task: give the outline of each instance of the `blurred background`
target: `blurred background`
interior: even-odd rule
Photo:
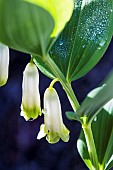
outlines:
[[[43,116],[33,121],[26,122],[23,117],[20,116],[20,109],[22,93],[22,82],[23,72],[27,63],[30,61],[30,56],[16,51],[10,50],[10,60],[9,77],[8,81],[6,85],[0,88],[0,170],[86,170],[88,169],[83,162],[78,153],[76,145],[77,140],[79,136],[80,130],[80,124],[75,121],[70,121],[66,119],[65,112],[68,111],[72,111],[71,107],[64,91],[59,83],[54,84],[57,90],[62,104],[62,108],[64,121],[66,125],[70,131],[70,140],[67,144],[61,141],[54,145],[48,144],[45,138],[38,140],[36,138],[39,131],[40,126],[43,122]],[[99,84],[105,77],[110,71],[113,67],[113,38],[105,54],[99,63],[86,75],[82,78],[72,83],[74,90],[79,101],[81,103],[89,91],[98,86]],[[45,90],[50,84],[51,80],[45,76],[40,72],[40,89],[41,99],[43,103],[43,95]]]

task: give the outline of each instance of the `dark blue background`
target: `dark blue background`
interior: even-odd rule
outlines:
[[[80,124],[75,121],[70,121],[66,119],[65,114],[66,111],[72,110],[68,100],[65,93],[62,89],[61,85],[57,82],[55,86],[59,94],[62,106],[64,121],[69,130],[71,131],[70,136],[70,140],[67,144],[61,141],[57,144],[51,145],[46,142],[45,138],[41,140],[37,140],[36,138],[39,131],[40,124],[43,122],[43,117],[39,117],[39,118],[32,122],[26,122],[23,117],[20,116],[20,110],[22,91],[22,86],[21,88],[23,72],[26,65],[29,62],[30,58],[28,55],[11,50],[10,51],[10,60],[9,77],[8,81],[6,85],[0,88],[0,170],[87,170],[86,166],[82,161],[77,151],[76,145],[77,139],[79,135],[80,129]],[[76,81],[72,84],[79,101],[81,103],[85,97],[87,93],[97,86],[103,79],[107,74],[113,67],[113,39],[110,45],[104,56],[101,60],[95,67],[95,68],[82,78]],[[51,80],[40,73],[40,87],[41,99],[43,99],[43,95],[46,88],[48,87]]]

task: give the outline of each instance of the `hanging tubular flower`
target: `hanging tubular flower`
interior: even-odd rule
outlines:
[[[0,43],[0,86],[2,86],[7,82],[8,76],[9,62],[9,48],[7,46]]]
[[[69,139],[69,131],[65,126],[63,123],[61,111],[61,107],[60,102],[58,95],[56,91],[53,87],[50,87],[46,89],[44,96],[44,124],[41,125],[39,135],[38,133],[37,139],[40,139],[47,135],[47,137],[46,138],[49,143],[54,143],[58,142],[60,138],[65,142],[67,142]]]
[[[41,115],[40,101],[39,86],[39,75],[37,67],[32,62],[28,64],[27,65],[23,74],[23,78],[22,93],[23,91],[22,97],[21,112],[21,116],[23,116],[26,120],[26,121],[30,119],[35,119],[39,116],[37,115]]]

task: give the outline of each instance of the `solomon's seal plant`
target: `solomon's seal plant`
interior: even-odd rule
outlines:
[[[71,120],[76,120],[80,122],[82,129],[77,144],[78,150],[84,162],[85,162],[89,169],[94,170],[109,170],[113,165],[113,117],[113,72],[103,81],[101,86],[95,89],[87,95],[82,104],[80,105],[71,86],[71,82],[83,76],[91,70],[96,65],[103,55],[109,44],[113,35],[113,0],[35,0],[7,0],[0,0],[0,42],[5,45],[0,45],[0,84],[1,86],[6,82],[8,73],[9,56],[8,47],[31,55],[31,61],[26,67],[24,72],[22,88],[23,92],[22,97],[21,114],[26,120],[35,119],[43,113],[44,115],[44,124],[41,125],[37,138],[39,139],[45,136],[49,143],[54,143],[58,142],[60,138],[66,143],[69,139],[69,131],[65,126],[62,119],[61,106],[58,95],[53,86],[56,81],[60,82],[73,108],[73,112],[66,112],[67,117]],[[41,109],[39,87],[39,74],[36,66],[47,76],[53,80],[49,87],[46,90],[44,96],[44,108]],[[106,132],[104,131],[104,127],[109,130]],[[97,128],[100,131],[97,133]]]

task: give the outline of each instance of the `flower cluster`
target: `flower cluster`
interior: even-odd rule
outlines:
[[[38,134],[37,139],[41,139],[41,138],[46,136],[47,141],[50,143],[54,143],[58,142],[60,138],[66,143],[69,139],[69,131],[65,126],[63,122],[61,110],[61,106],[58,94],[57,93],[53,86],[56,81],[53,80],[49,88],[47,88],[44,94],[44,108],[45,109],[41,110],[41,106],[39,88],[39,73],[37,68],[31,59],[31,61],[27,65],[23,73],[22,93],[22,98],[21,111],[20,115],[24,117],[26,121],[36,119],[39,115],[41,116],[43,111],[44,117],[44,122],[45,123],[40,126],[40,131]],[[0,84],[1,86],[5,84],[7,80],[8,76],[9,56],[9,51],[8,47],[2,44],[0,44]]]

